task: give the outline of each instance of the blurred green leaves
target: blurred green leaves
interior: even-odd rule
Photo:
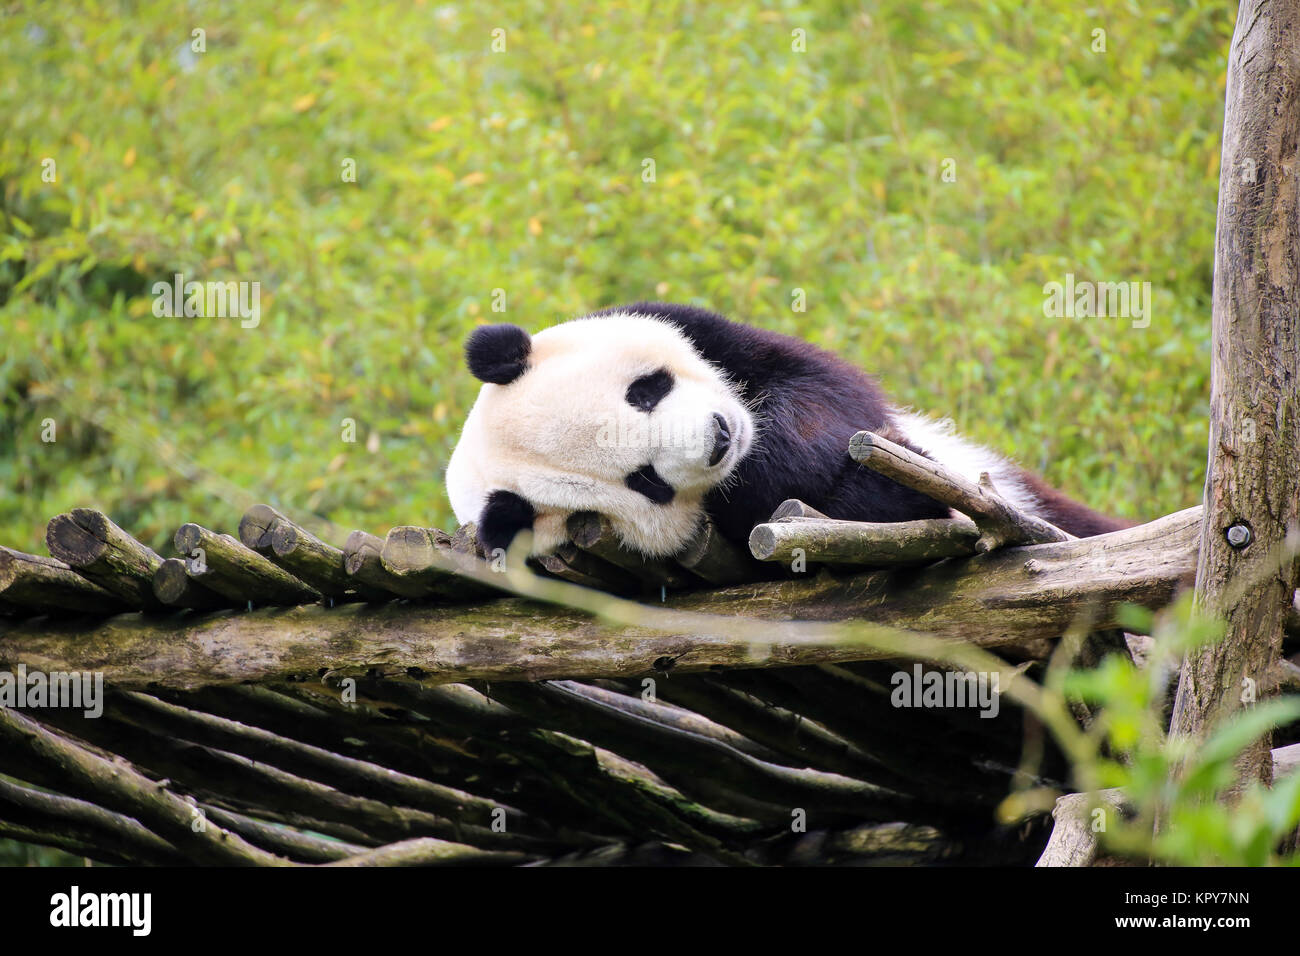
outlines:
[[[1100,754],[1091,770],[1101,786],[1121,789],[1133,814],[1126,818],[1108,811],[1101,844],[1123,855],[1175,865],[1259,866],[1273,864],[1300,865],[1300,854],[1281,850],[1300,824],[1300,773],[1291,772],[1270,789],[1251,782],[1230,805],[1221,800],[1238,777],[1234,763],[1241,752],[1270,731],[1300,721],[1300,696],[1283,696],[1246,707],[1211,729],[1204,740],[1165,737],[1167,692],[1184,655],[1193,648],[1222,639],[1222,625],[1196,612],[1190,593],[1154,618],[1153,641],[1142,669],[1116,655],[1105,658],[1098,668],[1065,673],[1059,686],[1067,693],[1099,709],[1090,732]],[[1153,622],[1149,611],[1133,611],[1134,616]]]
[[[818,343],[877,373],[900,402],[937,413],[1099,508],[1150,517],[1194,502],[1203,481],[1210,286],[1224,59],[1232,22],[1219,6],[987,2],[976,7],[885,2],[864,10],[829,2],[748,9],[694,3],[313,5],[299,9],[259,0],[186,12],[164,3],[37,5],[0,20],[0,341],[0,542],[38,550],[47,518],[72,506],[98,506],[160,548],[186,519],[230,527],[252,499],[377,532],[394,523],[451,523],[440,477],[476,385],[460,367],[461,340],[476,322],[509,320],[534,329],[601,306],[651,297],[693,301]],[[1156,308],[1150,329],[1132,330],[1127,319],[1044,319],[1042,286],[1067,272],[1098,281],[1152,281]],[[237,320],[155,318],[148,288],[178,271],[193,279],[261,282],[262,325],[242,330]],[[58,442],[39,441],[44,419],[56,420]],[[343,419],[356,419],[358,442],[340,440]],[[505,290],[507,313],[491,312],[493,289]],[[806,290],[808,311],[791,311],[794,288]],[[1090,50],[1097,27],[1107,31],[1107,53]],[[496,28],[505,30],[506,52],[490,52]],[[793,30],[805,30],[807,52],[792,51]],[[643,160],[655,160],[655,182],[642,181]],[[204,51],[191,50],[192,30],[204,30]]]

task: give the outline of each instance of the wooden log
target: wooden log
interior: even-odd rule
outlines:
[[[268,505],[258,504],[248,509],[240,520],[239,535],[242,543],[284,569],[320,593],[338,601],[357,600],[388,600],[391,596],[388,592],[368,587],[346,573],[344,552],[328,544]]]
[[[806,766],[806,763],[793,764],[785,760],[780,753],[746,737],[734,729],[691,710],[671,703],[661,696],[643,697],[643,689],[630,690],[631,682],[598,680],[589,682],[565,681],[551,683],[583,696],[598,700],[609,706],[679,730],[711,738],[758,759],[790,766]],[[642,689],[646,682],[643,678]]]
[[[38,612],[51,614],[86,613],[102,616],[121,612],[130,608],[124,601],[74,571],[65,563],[56,559],[33,555],[0,547],[0,600],[27,614]]]
[[[991,808],[1001,802],[1013,780],[1016,754],[1012,754],[1005,772],[991,768],[1000,741],[994,727],[986,737],[957,741],[949,726],[940,734],[925,733],[940,722],[916,710],[902,718],[886,699],[873,699],[864,689],[858,688],[867,706],[858,708],[856,699],[845,700],[845,695],[817,696],[828,688],[826,680],[817,680],[819,668],[798,668],[776,672],[748,670],[716,675],[717,681],[812,720],[850,744],[872,764],[855,775],[903,792],[914,792],[930,802],[949,804],[957,815],[977,807]]]
[[[1170,727],[1171,736],[1198,740],[1243,705],[1242,682],[1258,681],[1280,654],[1283,628],[1300,575],[1295,537],[1300,518],[1300,472],[1295,465],[1300,441],[1300,247],[1300,188],[1296,172],[1300,117],[1300,62],[1295,53],[1300,35],[1300,4],[1242,0],[1229,53],[1213,279],[1209,454],[1196,585],[1199,607],[1227,624],[1223,639],[1197,648],[1184,659]],[[1238,782],[1223,798],[1231,803],[1249,780],[1270,780],[1269,733],[1242,752]]]
[[[271,810],[303,813],[306,817],[328,821],[385,842],[417,835],[460,840],[477,845],[510,849],[538,847],[539,839],[510,832],[498,832],[412,808],[347,792],[238,754],[166,734],[141,734],[139,724],[125,721],[110,709],[100,719],[83,720],[65,710],[52,708],[40,713],[47,723],[123,757],[150,774],[174,782],[177,787],[199,799],[256,814]]]
[[[1069,540],[1070,535],[1039,517],[1020,511],[995,492],[985,473],[978,484],[938,463],[872,432],[862,430],[850,439],[849,455],[856,461],[899,483],[922,493],[972,518],[982,533],[976,543],[976,553],[984,553],[1004,546]]]
[[[638,580],[653,588],[663,587],[682,589],[700,586],[702,580],[670,560],[648,558],[623,546],[608,519],[594,512],[579,512],[569,516],[567,528],[570,539],[577,547],[628,571]]]
[[[465,685],[456,684],[426,689],[410,682],[378,681],[365,677],[357,682],[363,693],[397,703],[428,718],[433,725],[478,738],[484,747],[507,755],[550,780],[555,787],[582,802],[602,829],[611,824],[616,830],[659,835],[723,862],[750,865],[744,856],[732,849],[739,840],[749,838],[756,831],[753,822],[722,814],[690,800],[642,766],[566,734],[539,727]]]
[[[864,635],[845,637],[845,624],[824,626],[808,622],[853,620],[991,647],[1057,638],[1084,615],[1096,629],[1117,626],[1117,605],[1127,602],[1154,609],[1165,606],[1194,573],[1199,507],[1101,537],[1015,548],[919,569],[875,571],[838,580],[828,575],[671,595],[667,606],[636,607],[637,625],[604,623],[582,612],[525,599],[503,599],[476,606],[348,605],[330,609],[307,607],[161,622],[124,615],[93,623],[0,621],[0,664],[26,663],[30,669],[104,671],[106,681],[124,688],[154,683],[173,688],[290,678],[329,668],[343,675],[377,672],[403,675],[414,667],[429,681],[636,677],[656,671],[783,666],[898,657]],[[556,583],[521,578],[521,590],[551,599]]]
[[[243,837],[251,844],[295,862],[317,864],[330,862],[366,852],[369,848],[337,839],[329,839],[278,825],[271,824],[247,815],[230,811],[208,804],[199,804],[206,817]]]
[[[795,837],[789,846],[769,849],[770,857],[764,860],[774,865],[792,866],[863,865],[913,866],[938,863],[959,857],[965,847],[959,839],[928,825],[897,822],[878,824],[867,824],[836,832],[817,831]]]
[[[867,782],[817,770],[793,768],[757,759],[723,742],[655,721],[586,693],[565,682],[501,683],[493,687],[493,696],[542,725],[570,733],[640,763],[689,796],[708,803],[713,795],[696,790],[701,781],[783,807],[798,806],[828,814],[848,814],[861,819],[932,819],[942,816],[942,810],[921,800]]]
[[[1274,780],[1277,781],[1293,773],[1300,772],[1300,743],[1297,743],[1273,749],[1271,753],[1274,772]]]
[[[242,838],[215,825],[197,828],[192,825],[196,816],[193,806],[177,794],[142,775],[123,761],[111,761],[64,737],[50,731],[29,717],[10,708],[0,708],[0,745],[18,753],[47,770],[66,785],[73,793],[138,821],[154,833],[197,861],[228,865],[282,865],[286,861],[246,843]]]
[[[522,852],[502,850],[486,850],[429,837],[421,837],[390,844],[323,865],[330,867],[374,867],[413,866],[426,867],[449,866],[487,866],[520,865],[539,858]]]
[[[700,675],[678,677],[658,684],[658,697],[681,706],[746,735],[751,739],[775,751],[785,759],[774,760],[794,766],[808,766],[862,779],[878,778],[879,764],[852,745],[804,716],[715,681],[711,676]]]
[[[1092,814],[1095,807],[1100,806],[1108,812],[1118,812],[1125,802],[1122,791],[1114,789],[1100,791],[1095,800],[1089,793],[1066,794],[1057,799],[1052,813],[1054,827],[1048,844],[1036,865],[1040,867],[1086,867],[1097,861],[1099,852],[1099,835],[1092,825]],[[1300,743],[1271,750],[1271,758],[1276,780],[1300,770]]]
[[[979,532],[974,523],[966,519],[935,519],[890,523],[872,523],[813,518],[788,518],[756,526],[751,533],[749,544],[752,555],[759,560],[788,564],[802,556],[807,562],[880,566],[921,563],[974,554]]]
[[[56,833],[73,836],[86,844],[90,857],[100,859],[107,855],[115,859],[151,865],[183,865],[185,861],[172,845],[161,839],[134,820],[87,801],[32,789],[0,778],[0,817],[7,822],[38,828],[49,836]],[[61,846],[61,840],[39,838],[35,841],[45,845]]]
[[[1100,806],[1107,812],[1120,812],[1124,804],[1124,793],[1117,789],[1102,790],[1095,797],[1087,793],[1072,793],[1058,797],[1052,812],[1054,827],[1048,844],[1036,865],[1040,867],[1085,867],[1093,865],[1099,858],[1099,834],[1092,825],[1094,808]],[[1300,769],[1300,743],[1272,750],[1271,758],[1277,779]]]
[[[321,541],[304,529],[286,521],[277,526],[272,537],[270,559],[322,593],[336,600],[384,601],[390,599],[386,592],[367,586],[346,574],[343,551]]]
[[[377,591],[381,590],[400,597],[418,598],[426,595],[427,589],[418,581],[410,580],[389,570],[382,562],[383,539],[363,531],[357,530],[350,533],[343,548],[345,572],[361,585]]]
[[[177,551],[185,556],[186,568],[190,576],[206,587],[237,603],[251,602],[256,605],[296,605],[316,602],[321,598],[319,593],[289,573],[247,547],[231,536],[219,534],[189,522],[177,530],[174,541]]]
[[[380,556],[383,567],[407,586],[413,597],[451,601],[468,601],[494,595],[497,591],[481,581],[455,573],[451,568],[478,566],[486,571],[486,564],[463,552],[453,550],[451,536],[439,530],[413,526],[399,526],[389,530]]]
[[[512,807],[371,763],[342,755],[236,721],[172,704],[143,693],[126,692],[115,694],[112,704],[114,713],[150,731],[238,754],[308,779],[325,783],[347,792],[446,816],[450,819],[491,828],[498,810],[512,832],[520,830],[524,815]]]
[[[682,567],[715,586],[736,584],[763,575],[762,566],[721,536],[707,515],[691,540],[674,558]]]
[[[283,521],[288,521],[279,511],[263,502],[250,507],[241,518],[238,528],[238,537],[243,545],[269,558],[271,551],[271,538],[276,528]]]
[[[452,535],[450,545],[453,552],[471,556],[486,560],[487,555],[477,540],[477,528],[475,522],[468,522],[459,526]]]
[[[1057,799],[1052,814],[1054,825],[1051,837],[1036,866],[1041,867],[1085,867],[1091,865],[1097,857],[1099,836],[1093,825],[1093,809],[1099,806],[1106,813],[1120,813],[1123,805],[1122,792],[1116,789],[1107,789],[1096,794],[1080,793],[1067,794]]]
[[[71,513],[58,515],[47,526],[47,546],[54,557],[64,562],[78,573],[124,600],[130,607],[142,609],[160,609],[165,606],[153,595],[152,579],[163,559],[149,548],[137,541],[100,512],[87,509],[75,509]]]
[[[571,544],[560,545],[552,554],[537,556],[536,561],[545,571],[560,579],[586,587],[622,595],[631,595],[645,590],[644,584],[629,573],[616,565],[605,561]]]
[[[776,508],[771,516],[770,521],[775,522],[785,518],[793,517],[810,518],[829,518],[829,516],[815,509],[798,499],[787,499]]]
[[[209,589],[189,575],[185,561],[177,558],[164,559],[155,574],[153,584],[154,595],[163,603],[173,607],[210,610],[238,606],[245,602],[234,600]]]

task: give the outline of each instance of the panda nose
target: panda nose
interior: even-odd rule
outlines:
[[[714,429],[714,442],[708,463],[710,467],[717,465],[725,455],[731,445],[731,437],[729,427],[725,418],[720,413],[713,413]]]

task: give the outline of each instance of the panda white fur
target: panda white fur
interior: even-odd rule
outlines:
[[[832,517],[868,521],[895,521],[948,516],[948,509],[855,463],[846,452],[854,432],[873,429],[973,479],[987,471],[1001,493],[1018,506],[1082,537],[1126,526],[1089,510],[1005,459],[956,435],[950,426],[892,406],[867,375],[833,355],[794,338],[734,322],[700,308],[662,303],[637,303],[562,323],[531,336],[514,325],[487,325],[474,330],[465,346],[469,368],[483,383],[447,468],[446,487],[458,521],[477,521],[481,545],[489,551],[507,547],[519,531],[532,530],[534,553],[547,553],[565,541],[567,516],[582,510],[603,513],[628,547],[654,557],[680,551],[707,512],[724,536],[745,547],[750,530],[787,498],[797,498]]]

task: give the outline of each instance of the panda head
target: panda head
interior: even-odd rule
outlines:
[[[673,323],[648,315],[619,312],[562,323],[532,336],[514,325],[486,325],[474,331],[465,346],[469,369],[483,383],[447,469],[446,487],[458,521],[477,521],[480,543],[489,551],[507,547],[520,530],[533,532],[533,553],[548,553],[566,540],[566,520],[575,511],[596,511],[606,516],[627,546],[651,557],[673,554],[689,540],[702,514],[705,493],[725,482],[751,447],[756,429],[751,414],[724,374],[700,356],[688,338]]]

